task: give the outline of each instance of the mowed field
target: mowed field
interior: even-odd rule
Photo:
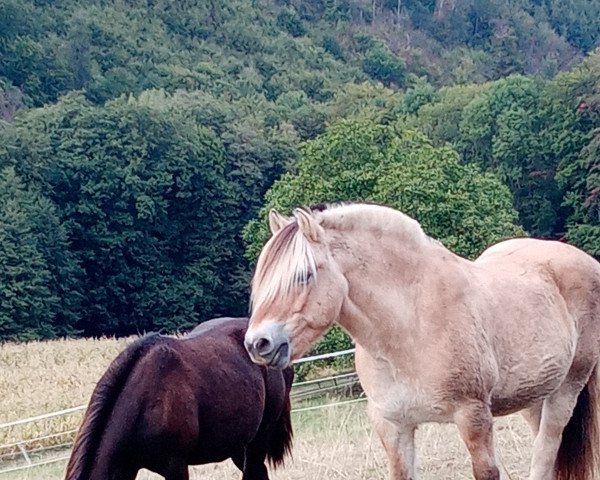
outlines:
[[[9,344],[0,346],[0,423],[71,407],[86,403],[95,384],[113,358],[131,339],[104,339],[100,340],[73,340],[15,345]],[[294,413],[295,442],[293,457],[284,468],[273,473],[272,478],[281,480],[320,479],[385,479],[387,471],[385,455],[368,422],[365,402]],[[472,479],[468,455],[453,425],[440,426],[431,424],[420,428],[417,435],[419,479]],[[496,420],[496,439],[505,477],[511,479],[526,478],[529,458],[531,438],[529,431],[519,416],[512,416]],[[0,432],[0,446],[18,440],[20,435],[30,437],[42,434],[49,429],[53,431],[68,431],[76,428],[81,416],[71,416]],[[241,475],[229,461],[221,464],[193,468],[192,478],[200,480],[239,479]],[[0,476],[0,480],[33,479],[62,479],[65,463],[61,462],[50,466]],[[152,480],[160,478],[147,472],[141,472],[138,479]]]

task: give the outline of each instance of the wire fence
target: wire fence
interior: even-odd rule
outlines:
[[[0,475],[27,470],[64,461],[69,458],[69,450],[73,443],[86,406],[86,404],[0,424],[0,433],[20,429],[24,432],[35,432],[31,434],[17,433],[18,439],[0,446]],[[360,397],[360,388],[356,372],[349,372],[311,380],[297,382],[293,384],[291,395],[293,406],[293,414],[355,403],[365,401],[365,397]],[[298,360],[293,363],[300,364],[320,361],[353,354],[355,349],[341,351],[307,357]],[[346,400],[326,401],[333,399],[350,398]],[[3,438],[11,438],[10,434]]]

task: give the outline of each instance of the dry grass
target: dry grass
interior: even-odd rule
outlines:
[[[96,383],[109,364],[132,338],[119,340],[113,339],[92,340],[82,339],[16,344],[8,343],[0,346],[0,389],[3,393],[0,415],[0,423],[70,407],[86,403]]]
[[[92,340],[65,340],[46,342],[32,342],[24,344],[9,344],[0,345],[0,390],[1,394],[0,413],[0,423],[10,422],[19,419],[86,404],[96,383],[109,364],[131,339],[118,340],[114,339]],[[83,413],[14,428],[0,430],[0,445],[23,439],[35,438],[46,432],[70,431],[77,428]],[[64,442],[64,437],[56,440]]]
[[[96,382],[110,362],[129,340],[106,339],[100,341],[76,340],[15,345],[8,344],[0,347],[0,387],[1,396],[0,423],[86,403]],[[294,460],[271,476],[276,480],[324,479],[373,480],[385,480],[387,470],[385,456],[368,423],[364,403],[293,414],[293,419],[296,433]],[[472,479],[467,453],[454,426],[426,425],[418,431],[419,480]],[[497,420],[497,442],[503,463],[512,479],[526,477],[531,438],[528,430],[518,416]],[[241,475],[229,461],[222,464],[192,468],[194,480],[240,479]],[[29,472],[0,476],[1,480],[33,479],[48,480],[62,478],[64,466],[63,462],[47,467],[34,469]],[[69,430],[77,427],[80,416],[71,416],[70,419],[57,419],[55,424],[42,423],[28,428],[34,431],[13,431],[10,436],[34,435],[49,428]],[[143,471],[137,478],[147,480],[160,478]],[[0,431],[0,444],[8,443],[7,433]]]
[[[285,467],[271,474],[272,480],[302,480],[306,479],[325,480],[387,480],[386,458],[377,438],[373,435],[365,413],[365,403],[294,414],[294,421],[296,437],[292,461],[288,461]],[[419,462],[418,480],[453,480],[472,479],[468,455],[454,426],[425,425],[418,431],[417,439]],[[496,424],[498,450],[509,475],[507,479],[526,479],[530,440],[529,431],[519,417],[512,416],[498,420]],[[191,480],[240,480],[242,474],[228,461],[223,463],[191,468]],[[27,473],[0,476],[1,480],[57,480],[62,478],[64,463],[49,468],[33,470]],[[138,474],[138,480],[157,480],[163,478],[145,471]]]
[[[271,475],[274,480],[328,479],[335,480],[387,480],[387,460],[379,441],[373,433],[367,418],[364,403],[295,415],[294,420],[296,436],[293,460],[284,468]],[[449,480],[472,479],[471,468],[467,451],[459,438],[456,428],[452,425],[436,425],[430,424],[419,429],[417,436],[419,467],[418,480]],[[497,442],[503,461],[512,479],[525,478],[528,470],[530,435],[526,427],[519,417],[510,417],[497,421]],[[240,474],[233,466],[224,464],[193,468],[192,480],[215,480],[224,478],[239,480]],[[139,480],[157,480],[161,478],[147,473],[138,475]]]

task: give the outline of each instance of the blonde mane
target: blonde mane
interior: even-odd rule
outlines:
[[[260,305],[268,305],[276,299],[287,297],[293,290],[306,282],[311,273],[316,280],[316,265],[314,255],[309,243],[300,230],[296,221],[293,221],[278,232],[267,242],[259,257],[252,282],[251,305],[252,309]]]
[[[345,231],[352,230],[368,230],[398,237],[403,241],[421,243],[431,240],[424,232],[418,222],[404,213],[389,207],[375,204],[353,203],[334,204],[315,215],[321,225],[325,228]]]
[[[259,306],[267,306],[276,299],[286,298],[296,289],[305,285],[309,275],[313,275],[315,282],[317,272],[314,254],[309,242],[300,230],[297,220],[295,219],[271,237],[264,247],[259,257],[252,283],[251,306],[253,310]],[[423,243],[431,240],[423,231],[419,223],[405,214],[391,208],[378,205],[364,204],[336,204],[312,211],[311,215],[323,228],[346,231],[355,230],[369,230],[399,237],[403,242]]]

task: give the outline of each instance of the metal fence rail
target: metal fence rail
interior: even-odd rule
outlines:
[[[64,431],[43,431],[38,436],[0,445],[0,475],[50,464],[66,460],[70,457],[66,452],[72,445],[77,429],[70,428]],[[310,405],[311,401],[324,396],[338,396],[355,388],[358,384],[358,379],[355,371],[312,380],[293,383],[291,397],[295,405],[291,413],[304,412],[350,404],[366,400],[359,398],[316,405]],[[0,424],[0,431],[9,430],[26,425],[33,425],[53,419],[81,415],[87,406],[81,405],[73,407]],[[302,364],[336,358],[342,356],[353,354],[355,349],[311,356],[297,360],[294,364]]]

